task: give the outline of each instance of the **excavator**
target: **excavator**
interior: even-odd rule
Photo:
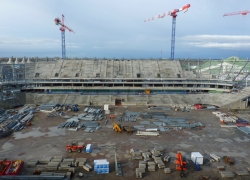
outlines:
[[[120,133],[122,132],[122,128],[120,124],[113,124],[113,130]]]
[[[175,160],[176,166],[176,170],[182,171],[180,172],[180,176],[181,178],[185,177],[184,171],[188,169],[186,167],[186,163],[187,162],[183,161],[183,159],[182,155],[179,151],[176,155],[176,162]]]
[[[128,133],[132,134],[134,130],[133,131],[133,127],[127,126],[123,126],[122,128],[121,124],[113,124],[113,130],[120,133],[123,131],[127,132]]]

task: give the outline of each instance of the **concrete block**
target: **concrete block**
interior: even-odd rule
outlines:
[[[139,164],[139,168],[144,168],[145,169],[146,168],[146,164]]]
[[[142,176],[142,173],[140,172],[136,172],[136,178],[139,179],[140,178],[141,180]]]
[[[240,176],[249,176],[249,173],[246,171],[236,171],[236,174]]]
[[[70,159],[64,159],[63,162],[73,162],[75,160],[72,158],[68,158]]]
[[[155,162],[151,161],[149,161],[148,164],[148,166],[155,166],[157,164]]]
[[[39,163],[46,164],[50,162],[52,158],[53,157],[44,157],[46,158],[39,159]]]
[[[49,161],[48,166],[58,167],[60,163],[58,162],[50,162]]]
[[[61,162],[63,160],[61,159],[52,159],[51,162]]]
[[[75,168],[74,167],[70,167],[69,170],[70,172],[75,173]]]
[[[28,162],[27,165],[28,168],[32,168],[36,167],[37,162]]]
[[[76,160],[74,161],[79,162],[86,162],[86,158],[76,158]]]
[[[146,162],[144,161],[139,161],[139,164],[146,164]]]
[[[63,157],[64,156],[54,156],[54,159],[61,159],[62,161]]]
[[[132,159],[135,160],[140,160],[144,158],[141,156],[133,156]]]
[[[92,166],[88,165],[90,164],[85,164],[85,166],[89,168],[91,170],[92,170]]]
[[[83,164],[83,169],[89,172],[92,170],[88,167],[84,165]]]
[[[168,174],[171,173],[171,172],[170,168],[164,168],[164,173]]]
[[[155,166],[148,166],[148,171],[155,171]]]
[[[145,173],[145,168],[136,168],[136,172],[138,172]]]

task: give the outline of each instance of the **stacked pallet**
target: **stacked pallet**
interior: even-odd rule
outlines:
[[[51,161],[52,157],[47,157],[39,159],[39,163],[43,164],[47,164]]]
[[[236,174],[240,176],[249,176],[249,172],[247,171],[236,171]]]
[[[164,168],[164,173],[168,174],[172,173],[171,172],[170,168]]]
[[[85,170],[89,172],[92,171],[92,166],[88,165],[90,164],[84,163],[83,168]]]
[[[77,165],[82,167],[84,164],[85,162],[86,164],[86,158],[76,158],[75,162],[76,162]]]
[[[235,177],[235,174],[229,171],[220,171],[221,176],[226,178],[227,176],[227,178],[234,177]]]
[[[156,163],[153,161],[149,161],[147,162],[148,164],[148,171],[155,171]]]
[[[74,166],[74,159],[70,158],[71,159],[63,159],[61,163],[60,161],[60,165],[58,169],[61,170],[69,170],[70,169],[73,164]],[[71,171],[74,171],[72,168]]]
[[[49,171],[59,170],[58,169],[60,163],[58,162],[49,162],[47,166],[46,165],[46,170]]]
[[[30,168],[35,168],[38,162],[38,160],[31,160],[27,162],[27,167]]]
[[[151,159],[151,153],[147,150],[146,149],[142,151],[140,150],[142,153],[142,155],[144,159],[144,161],[150,161]]]
[[[220,157],[214,154],[210,154],[210,157],[217,161],[220,161]]]
[[[153,157],[153,158],[159,169],[165,168],[165,165],[161,158],[162,157]]]
[[[139,151],[134,151],[133,147],[131,150],[130,148],[130,154],[132,155],[132,159],[135,159],[139,160],[143,159],[142,155],[140,154],[143,154]]]
[[[143,177],[143,173],[145,173],[145,169],[143,168],[136,168],[136,178],[142,178]]]

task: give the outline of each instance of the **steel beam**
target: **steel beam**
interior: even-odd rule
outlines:
[[[229,76],[236,62],[236,58],[234,58],[234,62],[233,65],[232,65],[230,70],[228,74],[225,79],[227,79]]]
[[[248,58],[245,64],[241,69],[239,73],[234,77],[232,81],[234,82],[235,80],[243,70],[249,62],[249,60]]]

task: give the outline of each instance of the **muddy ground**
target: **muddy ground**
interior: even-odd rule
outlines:
[[[135,170],[139,165],[139,160],[132,160],[129,151],[132,147],[134,150],[145,149],[152,149],[160,146],[164,148],[164,155],[169,155],[173,158],[171,162],[165,163],[166,167],[172,168],[172,174],[165,174],[162,169],[156,168],[155,172],[146,172],[142,179],[149,180],[153,179],[158,180],[164,179],[175,180],[180,179],[179,172],[175,170],[174,158],[177,151],[180,151],[186,157],[188,164],[186,173],[186,180],[194,180],[201,176],[207,176],[211,179],[217,178],[222,179],[216,166],[225,165],[227,171],[233,171],[246,170],[250,165],[250,151],[249,136],[241,132],[235,128],[221,128],[219,119],[210,111],[200,111],[194,110],[190,113],[170,110],[163,112],[172,117],[181,117],[185,118],[190,122],[200,122],[204,124],[206,128],[193,130],[187,129],[172,130],[169,132],[160,132],[160,136],[143,138],[134,134],[121,133],[117,133],[112,130],[112,123],[120,123],[116,118],[108,121],[105,125],[105,120],[100,121],[101,129],[92,133],[87,133],[82,130],[75,132],[64,129],[58,129],[57,126],[66,120],[61,117],[49,117],[44,113],[40,112],[35,114],[32,125],[6,138],[0,139],[1,147],[0,152],[0,156],[9,159],[21,159],[25,162],[35,159],[39,159],[45,157],[62,156],[66,158],[86,157],[88,164],[93,165],[94,159],[107,159],[110,163],[110,174],[98,175],[93,172],[87,172],[78,167],[72,179],[80,179],[75,176],[80,172],[84,173],[84,179],[106,180],[125,179],[136,179],[135,174]],[[199,152],[205,157],[212,153],[222,157],[227,155],[235,158],[236,164],[231,166],[224,163],[223,161],[219,162],[209,162],[205,159],[200,171],[195,171],[194,165],[190,159],[191,152]],[[90,143],[94,146],[92,153],[88,154],[84,152],[80,153],[69,153],[65,151],[65,146],[74,141],[86,144]],[[111,107],[111,111],[118,117],[122,115],[127,110],[138,112],[153,112],[146,107]],[[118,161],[121,162],[123,176],[119,177],[115,175],[114,158],[114,152],[117,152]],[[27,168],[25,163],[20,174],[30,175],[34,172],[35,168]],[[140,125],[140,121],[135,122],[122,122],[121,125]],[[80,106],[78,113],[70,112],[66,114],[71,116],[83,112],[84,108]],[[241,177],[236,175],[233,179],[248,180],[250,176]],[[150,120],[152,125],[153,120]]]

